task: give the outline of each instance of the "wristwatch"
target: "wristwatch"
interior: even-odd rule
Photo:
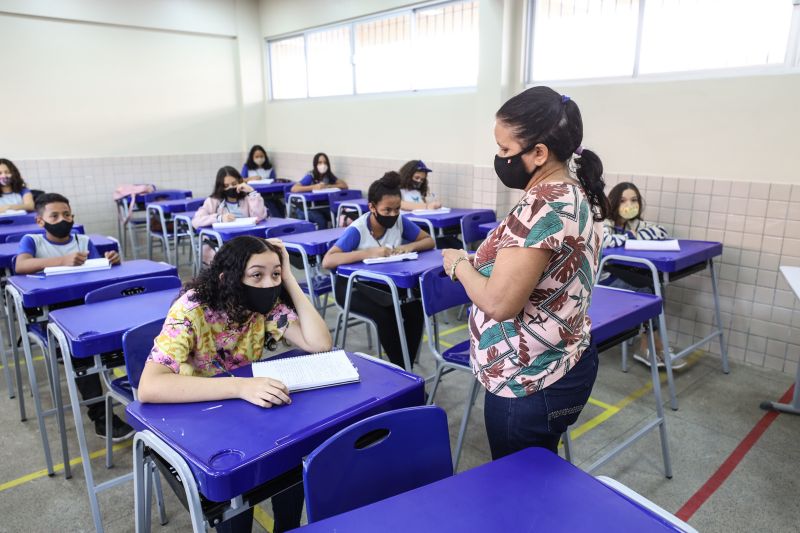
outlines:
[[[456,274],[456,269],[458,265],[461,261],[467,260],[467,257],[468,256],[464,255],[455,260],[451,267],[449,275],[450,275],[450,279],[453,281],[457,281]]]

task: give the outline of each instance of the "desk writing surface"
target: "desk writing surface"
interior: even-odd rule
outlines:
[[[99,353],[122,350],[122,336],[128,329],[161,318],[165,318],[170,307],[179,294],[179,288],[129,296],[106,301],[52,311],[49,316],[51,322],[57,325],[64,332],[74,357],[89,357]]]
[[[637,326],[648,319],[654,319],[660,314],[662,307],[662,302],[660,298],[654,295],[643,293],[627,291],[595,285],[592,292],[591,302],[588,312],[592,322],[591,329],[592,340],[595,344],[599,344]]]
[[[308,255],[322,255],[326,253],[330,242],[336,240],[343,235],[347,228],[341,227],[328,229],[294,234],[280,237],[284,242],[302,246]]]
[[[665,272],[669,273],[676,272],[718,256],[722,254],[722,244],[718,242],[689,240],[679,239],[680,251],[639,251],[625,250],[624,246],[603,249],[603,255],[616,255],[646,259],[650,260],[660,272]],[[638,264],[631,263],[631,265],[642,267]]]
[[[348,277],[357,270],[364,270],[389,276],[394,282],[398,288],[405,289],[418,286],[419,276],[424,272],[432,268],[442,266],[442,256],[440,250],[430,250],[423,252],[419,252],[418,259],[414,260],[389,263],[367,265],[361,261],[337,267],[337,274]]]
[[[0,243],[5,243],[9,235],[26,234],[42,234],[46,231],[37,224],[33,223],[25,224],[0,225]],[[74,224],[72,231],[74,233],[84,234],[84,228],[82,224]]]
[[[212,501],[224,501],[250,490],[301,464],[302,458],[338,431],[361,419],[387,410],[424,404],[424,379],[370,358],[347,354],[359,371],[361,382],[294,393],[291,405],[263,408],[238,399],[180,404],[143,404],[137,401],[128,406],[128,422],[139,431],[149,429],[182,455],[192,469],[201,492]],[[234,371],[239,376],[253,376],[249,365]]]
[[[306,221],[299,219],[289,218],[271,217],[261,221],[255,225],[215,230],[222,238],[225,242],[238,236],[246,236],[244,235],[263,237],[266,229],[280,226],[297,224],[302,223],[306,223]],[[211,229],[210,226],[204,229]]]
[[[489,209],[473,209],[451,208],[449,212],[432,214],[416,214],[412,212],[403,212],[403,216],[407,218],[411,217],[429,220],[434,228],[445,228],[459,225],[462,218],[467,215],[479,212],[494,212]]]
[[[8,277],[8,282],[19,291],[23,299],[23,305],[27,308],[51,305],[81,299],[89,292],[98,288],[119,282],[142,277],[167,276],[177,276],[177,271],[175,267],[165,263],[146,260],[129,260],[105,270],[68,274],[46,277],[38,275],[17,275]]]
[[[610,489],[598,480],[543,448],[529,448],[461,473],[369,505],[304,526],[297,532],[465,532],[508,533],[515,532],[570,533],[631,532],[640,533],[673,532],[678,530],[649,511]]]

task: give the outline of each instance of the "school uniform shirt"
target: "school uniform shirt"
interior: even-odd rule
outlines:
[[[26,188],[22,188],[21,192],[19,193],[12,192],[8,193],[0,193],[0,205],[18,205],[23,203],[23,196],[28,193],[30,193],[30,190]]]
[[[603,224],[603,248],[623,246],[628,239],[655,240],[663,240],[669,237],[668,232],[662,226],[639,219],[628,220],[623,227],[617,227],[611,219],[606,219]]]
[[[403,216],[400,216],[394,226],[387,229],[380,239],[376,239],[370,232],[370,212],[364,214],[347,227],[343,235],[336,241],[335,246],[339,247],[343,252],[349,252],[384,246],[394,248],[406,243],[415,241],[421,230],[416,224],[404,220]]]
[[[296,313],[280,301],[268,314],[252,313],[246,323],[237,327],[230,326],[226,313],[212,310],[205,305],[191,300],[195,291],[191,290],[183,294],[172,304],[160,333],[156,338],[148,360],[168,367],[176,374],[210,377],[223,372],[217,365],[228,371],[247,365],[262,358],[265,341],[268,335],[277,341],[282,338],[290,324],[298,319]]]
[[[261,195],[257,192],[253,191],[235,205],[230,204],[226,201],[211,197],[207,198],[202,206],[195,214],[192,220],[192,225],[197,229],[210,226],[216,222],[220,222],[223,214],[230,213],[238,218],[255,217],[258,222],[267,218],[268,213]]]
[[[310,186],[314,184],[314,179],[313,175],[310,171],[298,183],[303,186]],[[336,183],[336,179],[329,178],[327,175],[322,178],[320,182],[328,185],[332,185]]]
[[[579,360],[590,343],[590,318],[587,312],[598,266],[601,247],[602,223],[593,221],[591,206],[582,191],[577,185],[562,183],[544,183],[530,188],[509,214],[478,248],[474,262],[476,268],[483,276],[490,277],[498,252],[505,248],[535,248],[553,251],[549,261],[520,313],[511,320],[496,322],[473,303],[469,319],[471,368],[476,377],[488,392],[504,397],[524,397],[543,389],[562,378]]]
[[[417,203],[427,203],[432,201],[435,197],[434,193],[430,193],[425,197],[423,197],[419,189],[401,189],[401,195],[402,201]]]
[[[242,168],[241,172],[241,176],[244,178],[254,177],[257,176],[261,179],[276,179],[274,168],[266,169],[262,168],[254,169],[249,169],[246,163]]]
[[[100,253],[91,242],[88,236],[80,234],[73,234],[71,239],[65,243],[58,243],[48,240],[44,234],[29,234],[20,239],[18,254],[29,254],[35,258],[50,258],[61,257],[78,252],[88,252],[88,258],[97,258],[101,257]]]

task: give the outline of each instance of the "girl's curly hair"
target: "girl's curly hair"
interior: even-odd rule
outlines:
[[[252,255],[270,251],[281,257],[280,249],[264,239],[251,236],[239,236],[224,244],[215,255],[211,265],[192,280],[185,284],[182,293],[193,290],[194,294],[190,297],[191,301],[205,305],[217,312],[225,312],[230,326],[246,324],[253,312],[242,305],[245,300],[245,290],[242,281],[247,263]],[[279,300],[294,309],[293,303],[286,292],[282,291]]]

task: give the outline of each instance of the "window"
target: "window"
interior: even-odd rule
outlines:
[[[311,30],[299,35],[268,42],[272,99],[297,98],[476,86],[478,71],[478,1],[462,0],[390,12],[381,16],[359,19],[347,24]]]
[[[794,48],[791,27],[793,0],[532,0],[529,46],[528,80],[567,80],[618,77],[637,77],[641,74],[651,74],[771,65],[791,65],[790,52]]]

